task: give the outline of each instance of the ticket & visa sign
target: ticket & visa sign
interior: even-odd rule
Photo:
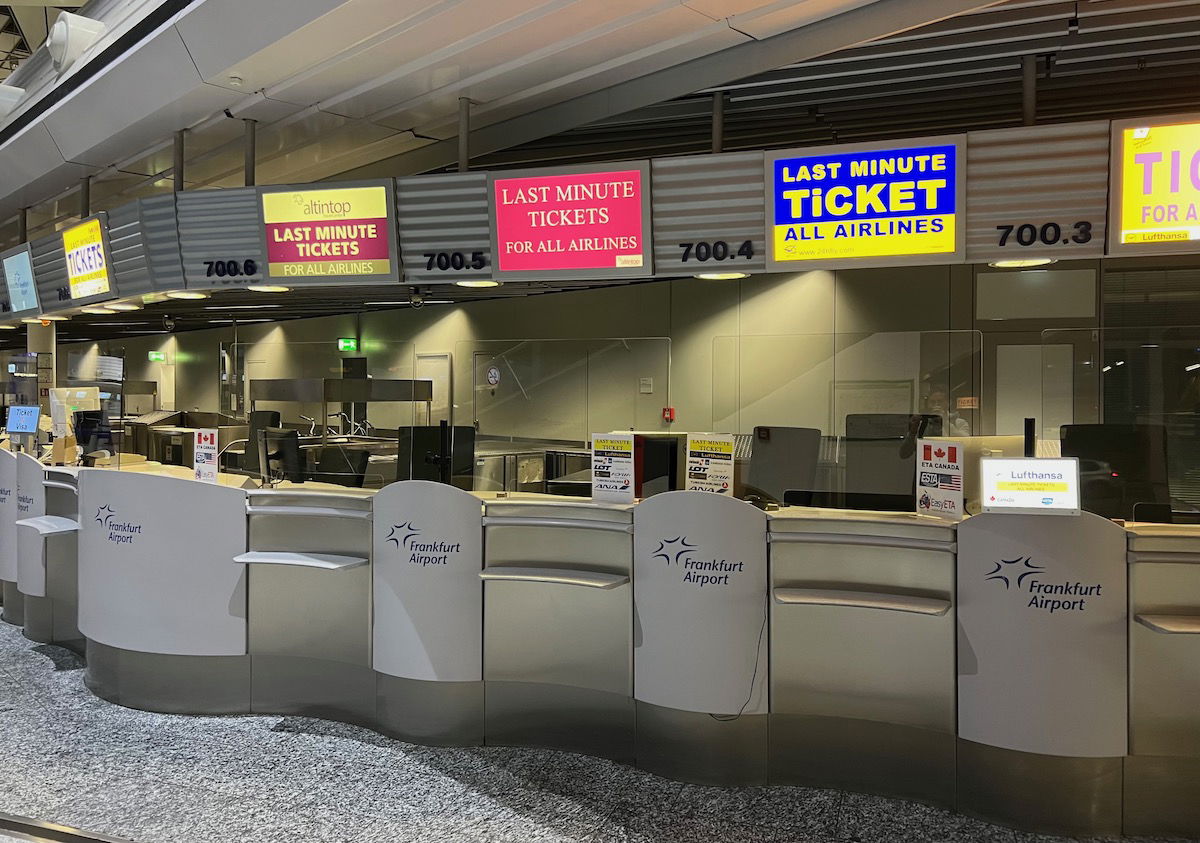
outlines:
[[[272,277],[357,276],[388,275],[392,273],[390,228],[388,220],[389,191],[383,186],[300,191],[263,192],[262,207],[267,249],[268,274]]]
[[[798,156],[787,153],[773,159],[768,156],[772,257],[776,262],[955,253],[957,241],[958,167],[957,148],[953,143],[928,146],[848,152],[823,152]]]

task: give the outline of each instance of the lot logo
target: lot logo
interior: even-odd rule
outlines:
[[[1046,575],[1046,567],[1033,562],[1029,556],[1018,556],[1011,559],[1002,559],[993,563],[994,568],[985,574],[984,580],[1003,583],[1005,590],[1029,596],[1027,607],[1051,613],[1066,611],[1082,612],[1086,610],[1087,604],[1085,597],[1101,597],[1103,584],[1097,583],[1087,585],[1078,581],[1046,582],[1038,577]],[[1061,599],[1068,596],[1073,599]]]
[[[117,544],[132,544],[135,536],[142,534],[142,525],[116,519],[117,514],[111,506],[106,504],[98,508],[94,519],[96,523],[100,524],[107,541]]]
[[[408,563],[425,567],[429,566],[448,565],[450,554],[461,553],[461,542],[449,542],[442,540],[420,541],[422,531],[409,520],[404,523],[392,526],[385,541],[393,544],[397,549],[402,550],[408,555]]]
[[[699,545],[690,542],[686,536],[659,540],[658,545],[651,555],[651,559],[662,559],[668,566],[675,565],[683,566],[682,581],[702,587],[711,585],[726,586],[730,585],[730,575],[744,571],[744,562],[730,562],[724,559],[714,559],[708,560],[696,557]]]

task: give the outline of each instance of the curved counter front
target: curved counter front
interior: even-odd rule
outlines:
[[[55,536],[78,543],[78,630],[87,640],[87,682],[96,694],[127,706],[180,713],[294,713],[345,720],[420,744],[533,744],[609,756],[676,779],[723,784],[797,784],[874,792],[940,804],[1006,824],[1062,833],[1194,834],[1200,757],[1200,716],[1193,714],[1200,621],[1200,528],[1118,525],[1097,517],[982,515],[957,525],[915,515],[786,508],[769,514],[737,500],[699,492],[669,492],[630,506],[537,495],[483,496],[420,480],[395,483],[378,492],[305,487],[249,490],[138,471],[52,470],[0,453],[0,578],[17,586],[37,625],[41,600],[69,604],[70,584],[55,582],[74,560],[52,549]],[[56,615],[49,637],[73,633]]]

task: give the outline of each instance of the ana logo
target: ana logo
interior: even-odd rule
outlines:
[[[669,564],[679,564],[682,557],[698,545],[690,543],[686,537],[681,536],[671,539],[660,540],[657,547],[652,555],[652,558],[660,558]]]
[[[385,540],[408,554],[408,563],[424,567],[448,564],[450,554],[461,552],[461,542],[449,542],[441,540],[419,541],[422,531],[409,520],[400,524],[392,526]]]
[[[1025,579],[1034,574],[1044,570],[1044,566],[1034,564],[1029,557],[1018,557],[1010,560],[1004,559],[994,563],[995,568],[985,576],[985,580],[1002,581],[1007,591],[1014,582],[1019,590]]]
[[[142,534],[142,525],[129,522],[124,522],[116,520],[117,515],[112,507],[108,504],[98,507],[94,521],[100,525],[105,534],[106,540],[116,544],[132,544],[135,536]]]
[[[1029,596],[1026,607],[1053,613],[1063,611],[1085,611],[1087,604],[1085,597],[1101,597],[1103,584],[1097,583],[1086,585],[1078,581],[1046,582],[1038,577],[1046,575],[1046,567],[1033,562],[1029,556],[1018,556],[1011,559],[1002,559],[993,563],[994,567],[984,575],[985,581],[1003,582],[1006,591],[1013,591]],[[1056,595],[1069,596],[1076,599],[1062,599]]]
[[[396,525],[392,527],[386,540],[392,543],[398,548],[402,546],[407,550],[410,540],[419,536],[420,530],[412,525],[410,521],[402,524]]]
[[[672,538],[659,540],[658,545],[651,554],[651,559],[661,559],[669,565],[681,565],[684,570],[682,581],[702,587],[709,585],[726,586],[730,585],[730,574],[744,571],[744,562],[730,562],[724,559],[716,560],[695,559],[699,544],[690,542],[685,535]]]

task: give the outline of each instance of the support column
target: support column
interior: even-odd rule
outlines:
[[[1036,121],[1037,95],[1036,84],[1037,56],[1028,55],[1021,58],[1022,81],[1022,124],[1026,126],[1035,125]]]
[[[712,153],[723,153],[724,130],[725,92],[719,91],[712,94]]]
[[[185,130],[179,130],[174,133],[173,166],[173,174],[174,192],[178,193],[184,191],[185,142],[184,144]]]
[[[91,215],[90,194],[90,176],[85,176],[81,179],[80,188],[80,218],[82,219]]]
[[[19,208],[17,219],[18,235],[18,241],[24,244],[28,239],[28,208]]]
[[[44,323],[27,323],[27,352],[38,354],[36,366],[38,387],[38,402],[43,414],[50,414],[49,397],[49,389],[54,388],[56,380],[56,322]]]
[[[252,119],[244,119],[244,163],[245,185],[253,187],[256,183],[256,121]]]
[[[458,172],[467,172],[469,168],[470,112],[471,101],[465,97],[459,97],[457,148],[458,152]]]

